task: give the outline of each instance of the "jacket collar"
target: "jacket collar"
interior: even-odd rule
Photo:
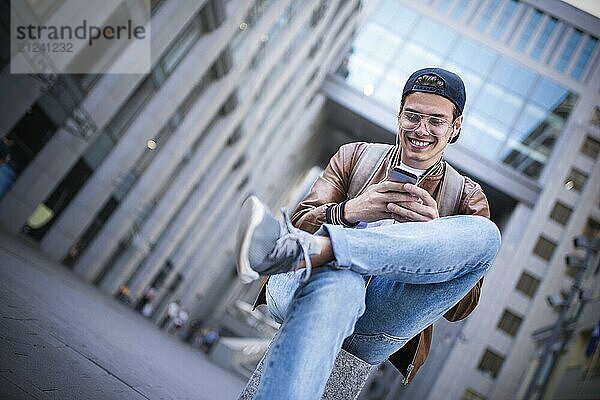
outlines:
[[[419,179],[419,183],[425,180],[429,181],[431,180],[436,181],[440,180],[443,176],[445,169],[445,162],[442,157],[437,162],[428,168]],[[400,145],[396,145],[392,154],[392,165],[399,165],[400,163],[402,149]]]

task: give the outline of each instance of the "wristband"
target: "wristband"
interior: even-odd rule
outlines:
[[[339,215],[341,223],[346,227],[356,227],[359,223],[361,221],[354,222],[356,223],[351,223],[345,219],[344,215],[345,213],[345,206],[348,200],[346,200],[339,204],[339,207],[340,211]]]
[[[329,204],[326,208],[326,223],[331,224],[335,224],[332,218],[332,211],[334,204],[330,205]]]

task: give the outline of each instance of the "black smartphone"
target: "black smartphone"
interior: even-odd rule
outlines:
[[[395,182],[406,183],[417,184],[418,177],[410,172],[402,169],[402,168],[395,166],[391,171],[390,176],[390,180]]]

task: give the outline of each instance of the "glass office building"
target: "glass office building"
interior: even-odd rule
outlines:
[[[349,85],[370,94],[373,99],[387,106],[396,104],[404,83],[412,71],[429,66],[440,66],[456,72],[464,79],[467,89],[467,106],[464,113],[468,115],[461,139],[461,144],[489,160],[503,163],[533,179],[539,178],[579,96],[565,86],[521,63],[519,59],[508,58],[494,48],[436,20],[428,15],[436,13],[448,20],[467,23],[478,32],[503,45],[517,49],[523,56],[538,60],[542,56],[548,65],[576,80],[582,80],[589,71],[592,56],[596,54],[597,38],[574,28],[559,24],[556,18],[544,14],[527,3],[514,1],[470,2],[441,2],[430,5],[432,12],[423,13],[401,2],[383,1],[361,28],[345,67],[338,70],[338,75],[343,76]],[[569,32],[569,38],[558,51],[554,50],[561,38],[556,36],[549,40],[552,32],[559,29]],[[508,27],[517,17],[525,23],[523,27]],[[532,32],[537,28],[543,32],[533,41]]]
[[[408,76],[420,67],[440,66],[456,72],[464,79],[467,91],[464,125],[459,140],[446,150],[446,159],[482,184],[491,204],[492,219],[500,226],[503,236],[503,247],[484,284],[482,298],[476,311],[463,322],[452,324],[442,321],[437,322],[431,356],[412,384],[404,388],[394,368],[384,365],[375,373],[360,398],[411,399],[490,399],[521,398],[529,382],[531,368],[536,364],[540,333],[534,333],[554,322],[558,314],[544,302],[546,297],[567,289],[572,279],[563,262],[564,254],[572,250],[571,238],[583,232],[597,236],[599,225],[598,182],[600,172],[598,162],[600,101],[598,96],[600,79],[599,48],[600,24],[599,19],[559,1],[511,0],[431,0],[420,2],[404,0],[383,0],[369,3],[369,12],[346,56],[323,85],[329,99],[327,123],[341,142],[357,139],[393,141],[401,91]],[[575,386],[582,382],[574,381],[562,383]]]

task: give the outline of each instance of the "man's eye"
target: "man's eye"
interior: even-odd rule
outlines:
[[[447,122],[445,120],[436,118],[431,118],[430,117],[429,122],[432,126],[438,126],[438,127],[443,125]]]
[[[406,116],[407,120],[411,122],[415,122],[415,123],[420,121],[420,116],[415,114],[406,114]]]

